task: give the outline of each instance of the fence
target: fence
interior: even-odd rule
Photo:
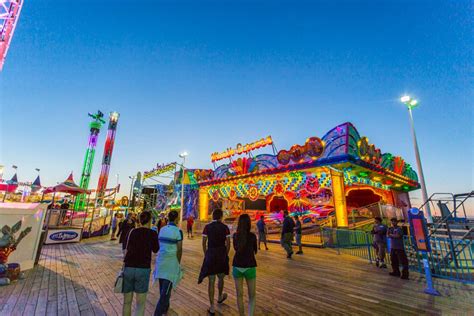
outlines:
[[[428,255],[428,259],[433,276],[448,279],[470,283],[474,283],[474,241],[469,239],[461,240],[451,239],[442,237],[432,236],[430,240],[432,251]],[[409,259],[410,269],[423,273],[423,266],[421,253],[414,250],[413,241],[410,237],[405,237],[405,248]]]
[[[463,282],[470,283],[474,282],[474,244],[473,240],[454,240],[446,238],[432,237],[430,240],[432,252],[428,254],[428,259],[433,276]],[[336,249],[339,253],[344,253],[368,260],[370,262],[374,261],[376,256],[375,251],[372,245],[373,241],[373,236],[369,233],[364,231],[324,228],[322,231],[322,236],[324,247]],[[405,236],[404,243],[411,270],[424,274],[424,270],[421,253],[414,249],[412,240],[409,236]],[[389,264],[391,259],[387,256],[385,261]]]

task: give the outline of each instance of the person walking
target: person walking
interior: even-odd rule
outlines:
[[[126,245],[129,232],[134,228],[135,228],[135,222],[132,218],[132,213],[128,213],[130,214],[127,214],[127,218],[123,221],[119,227],[118,238],[119,236],[119,243],[122,244],[122,250],[125,255],[125,253]]]
[[[376,266],[382,268],[387,268],[387,265],[385,264],[385,260],[387,244],[387,226],[382,223],[382,219],[379,217],[374,217],[374,225],[370,233],[373,235],[373,245],[376,251]]]
[[[294,216],[295,220],[295,226],[294,230],[296,239],[296,243],[298,247],[299,247],[297,252],[295,253],[298,255],[303,254],[302,247],[302,225],[298,215],[296,215]]]
[[[178,211],[170,211],[168,215],[168,224],[161,229],[158,237],[159,243],[159,251],[156,259],[153,277],[154,281],[158,280],[160,289],[160,297],[155,310],[154,316],[166,315],[170,305],[171,292],[173,288],[176,288],[182,276],[182,272],[180,264],[182,255],[183,232],[177,226],[179,219]]]
[[[292,254],[293,256],[292,244],[294,229],[295,224],[289,215],[288,211],[286,210],[282,212],[284,216],[281,234],[281,244],[287,253],[287,258],[291,260]]]
[[[263,242],[265,247],[265,250],[268,250],[266,237],[267,233],[268,233],[266,224],[264,220],[264,215],[261,215],[259,220],[258,220],[256,224],[258,232],[258,248],[260,251],[260,246],[261,242]]]
[[[145,312],[146,298],[149,288],[149,284],[151,269],[151,252],[155,253],[159,250],[158,237],[155,231],[151,230],[151,220],[152,214],[148,211],[144,211],[140,214],[139,219],[141,226],[138,228],[132,228],[129,233],[126,243],[126,251],[124,260],[123,283],[124,302],[123,305],[123,315],[127,316],[131,315],[131,307],[133,299],[133,293],[136,293],[136,315],[142,316]]]
[[[237,307],[241,316],[245,315],[245,311],[243,299],[243,286],[244,280],[246,281],[249,299],[248,312],[248,316],[253,316],[255,311],[256,301],[256,269],[257,265],[255,255],[257,252],[257,237],[251,231],[251,220],[248,214],[243,214],[239,216],[237,231],[233,236],[233,245],[235,252],[233,260],[233,266],[232,273],[235,283],[237,298]]]
[[[227,294],[223,292],[224,286],[224,277],[229,274],[229,258],[228,254],[230,249],[230,239],[231,235],[228,226],[223,223],[222,222],[223,213],[221,209],[214,210],[212,215],[213,221],[205,226],[202,235],[202,246],[204,254],[204,258],[200,273],[198,280],[198,284],[202,283],[202,282],[207,276],[209,280],[208,287],[208,293],[210,305],[208,312],[211,316],[215,314],[214,296],[215,290],[215,280],[217,275],[218,281],[218,296],[217,303],[222,304],[227,298]]]
[[[388,230],[387,236],[390,240],[390,255],[392,268],[392,272],[388,273],[392,276],[401,277],[401,279],[409,280],[409,269],[407,257],[404,249],[403,238],[403,232],[402,228],[398,226],[398,222],[397,218],[391,218],[391,226]],[[399,266],[402,265],[402,273],[400,274]]]
[[[187,234],[188,238],[193,237],[192,231],[194,222],[194,219],[192,215],[188,217],[187,222]]]
[[[118,222],[118,213],[115,213],[112,219],[111,224],[111,232],[112,230],[111,236],[111,240],[116,240],[117,238],[115,236],[117,230]]]

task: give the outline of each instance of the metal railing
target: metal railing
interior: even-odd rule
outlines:
[[[474,282],[474,241],[469,239],[457,241],[455,244],[448,238],[433,236],[430,239],[432,251],[428,255],[428,259],[433,276],[441,278],[470,283]],[[413,239],[405,235],[404,243],[410,265],[410,269],[423,273],[423,266],[421,253],[414,250]]]
[[[432,274],[436,277],[462,282],[470,283],[474,282],[474,240],[463,240],[455,244],[455,249],[451,249],[452,241],[448,238],[432,237],[430,241],[432,252],[427,254]],[[324,228],[322,232],[323,246],[329,248],[335,249],[338,253],[342,253],[358,257],[367,260],[371,263],[376,259],[376,253],[373,244],[373,236],[369,232],[354,230]],[[415,250],[411,236],[404,236],[404,244],[411,270],[423,273],[424,270],[421,253]],[[390,263],[390,257],[388,253],[384,261],[388,264]]]

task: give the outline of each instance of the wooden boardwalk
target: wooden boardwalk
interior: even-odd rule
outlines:
[[[256,315],[445,315],[474,315],[474,286],[440,280],[436,280],[436,286],[443,296],[434,297],[423,294],[424,280],[417,274],[412,274],[410,282],[388,276],[386,270],[382,271],[362,260],[346,255],[337,255],[334,251],[323,249],[305,249],[305,254],[290,260],[286,259],[279,245],[270,243],[270,250],[260,252],[257,257],[258,266]],[[112,287],[121,265],[121,250],[117,244],[103,239],[93,239],[82,243],[44,246],[39,265],[26,273],[26,279],[5,287],[0,287],[0,315],[121,315],[122,295],[112,293]],[[206,315],[207,305],[207,284],[197,285],[197,277],[202,259],[200,237],[193,240],[185,240],[183,259],[185,277],[179,287],[172,295],[170,315]],[[219,315],[236,315],[235,292],[232,279],[226,278],[225,290],[230,297],[218,310]],[[157,289],[152,287],[147,300],[146,315],[152,315],[158,298]]]

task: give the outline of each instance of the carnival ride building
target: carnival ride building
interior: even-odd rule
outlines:
[[[200,220],[207,221],[215,208],[222,208],[229,217],[236,217],[244,211],[254,217],[264,215],[271,220],[281,221],[281,210],[288,210],[292,213],[301,215],[305,222],[312,222],[333,216],[338,227],[348,227],[353,211],[375,204],[390,206],[396,216],[402,217],[410,207],[409,192],[419,188],[417,174],[403,158],[389,153],[384,153],[369,142],[368,138],[361,136],[353,124],[344,123],[327,132],[322,138],[309,137],[304,144],[292,146],[289,150],[281,150],[275,154],[250,155],[251,150],[271,144],[271,140],[252,143],[221,154],[214,153],[211,159],[223,159],[247,152],[250,156],[237,158],[212,170],[188,170],[184,180],[190,191],[198,191],[195,195],[196,202],[189,205],[196,205]]]

